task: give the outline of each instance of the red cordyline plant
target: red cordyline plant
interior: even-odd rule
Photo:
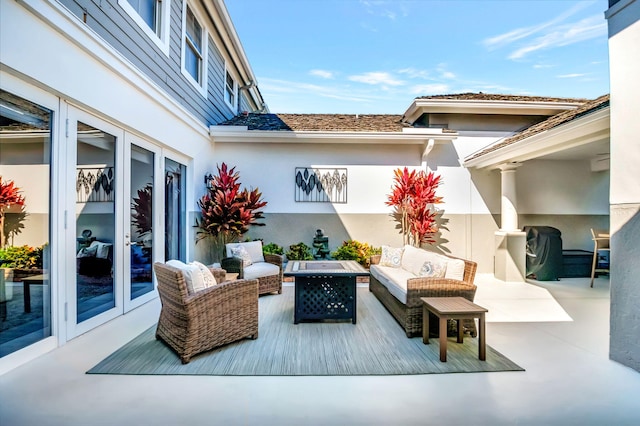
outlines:
[[[394,173],[394,184],[392,188],[392,193],[388,195],[387,205],[394,207],[393,215],[400,223],[403,236],[403,243],[413,245],[417,247],[424,243],[435,243],[434,235],[438,232],[436,221],[438,213],[432,205],[442,203],[442,198],[436,195],[436,190],[441,183],[441,176],[437,176],[432,172],[427,173],[423,170],[410,172],[406,166],[404,169],[397,169]]]
[[[261,200],[262,194],[257,188],[250,191],[247,188],[240,190],[239,173],[235,171],[235,167],[230,169],[224,162],[221,166],[217,166],[218,174],[213,177],[212,183],[205,194],[198,202],[201,212],[201,219],[196,221],[196,225],[199,229],[197,241],[210,237],[214,239],[214,246],[220,253],[226,243],[236,241],[249,230],[249,226],[265,226],[257,221],[264,218],[261,209],[268,203]]]
[[[16,187],[13,181],[6,181],[6,183],[2,181],[2,176],[0,176],[0,246],[4,246],[6,244],[4,232],[5,224],[5,210],[13,205],[24,206],[25,198],[20,193],[20,189]]]

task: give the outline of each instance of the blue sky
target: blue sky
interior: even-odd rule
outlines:
[[[607,0],[580,1],[558,0],[485,1],[481,0],[449,1],[415,0],[411,1],[337,0],[225,0],[228,10],[271,112],[288,113],[379,113],[402,114],[415,97],[448,93],[475,92],[566,97],[594,98],[609,92],[607,30],[604,12],[607,8]]]

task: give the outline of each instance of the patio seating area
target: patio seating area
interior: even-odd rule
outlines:
[[[608,359],[609,313],[609,282],[607,277],[597,277],[593,288],[589,287],[589,278],[573,278],[552,282],[506,283],[494,280],[490,275],[478,274],[475,281],[478,288],[474,302],[487,308],[487,343],[520,364],[527,371],[517,372],[392,376],[272,377],[134,376],[85,375],[85,371],[156,322],[160,311],[159,300],[154,300],[128,315],[122,316],[70,342],[64,346],[0,377],[0,410],[9,424],[63,424],[67,425],[102,424],[209,424],[214,418],[218,424],[288,424],[322,425],[338,420],[343,424],[610,424],[613,418],[620,425],[637,422],[636,396],[640,390],[640,377],[635,371]],[[424,414],[426,406],[434,407],[433,416]],[[461,399],[475,402],[460,406]],[[132,407],[114,411],[113,406]],[[62,386],[66,392],[51,392]],[[397,407],[417,407],[411,411]]]

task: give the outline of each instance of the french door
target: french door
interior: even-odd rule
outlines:
[[[162,214],[159,208],[163,192],[163,174],[160,149],[112,124],[73,106],[67,104],[66,201],[65,219],[66,261],[65,319],[67,323],[67,339],[75,337],[156,297],[152,268],[153,262],[164,255],[157,249],[165,244],[163,232],[153,232],[161,228]]]

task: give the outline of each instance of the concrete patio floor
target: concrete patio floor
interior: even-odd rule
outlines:
[[[0,424],[9,426],[80,425],[283,425],[513,425],[640,425],[640,412],[637,407],[640,390],[640,373],[608,359],[609,329],[609,280],[605,277],[596,279],[595,289],[589,288],[589,279],[563,279],[557,282],[501,283],[486,275],[478,275],[476,302],[489,308],[486,342],[527,370],[523,372],[440,374],[411,376],[289,377],[136,376],[86,375],[85,371],[155,322],[159,311],[159,302],[155,301],[96,329],[39,358],[0,376]]]

